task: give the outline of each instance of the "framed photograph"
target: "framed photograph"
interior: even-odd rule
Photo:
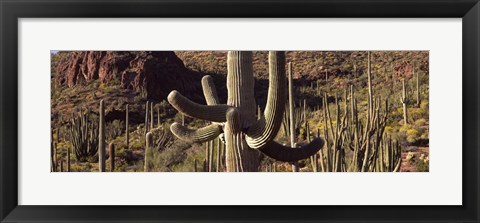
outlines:
[[[107,1],[67,0],[9,1],[0,1],[1,26],[0,125],[0,222],[347,222],[479,222],[479,202],[478,99],[480,6],[477,0],[459,1],[330,1],[174,1]]]

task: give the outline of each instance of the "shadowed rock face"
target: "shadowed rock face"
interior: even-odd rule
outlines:
[[[201,75],[186,68],[181,60],[172,51],[128,51],[78,51],[76,52],[63,52],[67,54],[53,69],[56,73],[55,82],[55,86],[66,86],[71,87],[80,83],[99,79],[103,83],[118,83],[123,88],[130,89],[138,92],[145,91],[148,99],[159,100],[165,100],[169,92],[175,89],[190,97],[197,102],[205,101],[200,93],[202,88],[199,84]]]

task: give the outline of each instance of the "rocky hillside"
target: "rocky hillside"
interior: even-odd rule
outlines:
[[[107,114],[116,114],[115,117],[122,117],[125,104],[138,107],[138,118],[140,123],[142,107],[147,100],[156,103],[162,102],[172,90],[177,90],[189,98],[200,103],[205,103],[201,87],[201,77],[206,74],[213,74],[221,102],[226,100],[225,77],[227,70],[227,51],[81,51],[69,52],[63,51],[52,55],[52,117],[70,115],[78,109],[91,108],[94,112],[98,105],[98,100],[103,99],[107,101]],[[333,89],[343,87],[351,81],[359,81],[359,86],[364,86],[366,82],[364,73],[367,67],[366,52],[360,51],[330,51],[326,52],[304,51],[288,51],[286,61],[293,62],[295,83],[296,87],[305,86],[313,86],[315,80],[322,80],[321,84]],[[372,55],[372,72],[374,77],[384,81],[386,75],[390,80],[396,83],[404,77],[411,79],[413,63],[417,67],[417,71],[428,74],[429,61],[428,51],[374,51]],[[254,56],[254,72],[257,79],[255,86],[255,94],[257,102],[261,107],[265,104],[268,85],[268,51],[255,51]],[[298,100],[309,99],[309,103],[315,102],[319,99],[302,91],[297,93]],[[374,81],[373,85],[384,85],[383,81]]]
[[[294,63],[294,78],[307,80],[324,79],[326,75],[333,77],[346,76],[350,75],[355,76],[359,76],[363,74],[367,67],[367,51],[286,51],[287,61]],[[374,51],[372,54],[372,73],[382,75],[387,72],[395,77],[402,77],[405,75],[411,79],[412,67],[413,63],[423,72],[427,73],[429,68],[428,51]],[[201,72],[208,73],[227,74],[227,55],[226,51],[177,51],[176,54],[184,63],[186,67]],[[268,77],[268,51],[254,51],[254,70],[257,78],[264,79]]]
[[[191,71],[184,66],[182,61],[171,51],[142,52],[138,51],[129,52],[119,51],[78,51],[76,52],[60,52],[59,58],[52,70],[54,77],[54,83],[55,87],[72,87],[87,82],[98,80],[102,83],[107,84],[116,84],[123,88],[143,93],[148,100],[155,100],[160,101],[166,98],[169,92],[175,89],[181,92],[187,96],[197,101],[202,101],[202,97],[197,94],[200,89],[200,80],[201,76],[196,72]]]

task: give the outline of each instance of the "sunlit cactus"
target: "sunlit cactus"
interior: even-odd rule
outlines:
[[[148,163],[149,165],[150,159],[152,157],[149,157],[154,148],[153,135],[151,132],[148,132],[146,135],[146,143],[144,159],[144,172],[149,172],[150,170]]]
[[[80,112],[80,114],[72,119],[68,130],[69,130],[70,141],[72,144],[74,153],[77,161],[84,162],[88,160],[93,160],[97,154],[98,149],[99,131],[96,120],[92,120],[89,116],[90,112],[86,111],[85,113]],[[52,142],[52,151],[54,150],[53,140]],[[55,168],[55,162],[53,163]],[[53,151],[52,156],[54,155]],[[53,161],[55,160],[52,158]]]
[[[126,123],[125,121],[126,125],[125,129],[126,135],[126,147],[128,151],[129,147],[129,106],[127,103],[126,108]]]
[[[269,80],[268,97],[264,112],[260,119],[256,118],[256,107],[254,92],[254,80],[253,73],[252,52],[244,51],[229,51],[227,59],[227,84],[228,96],[226,104],[219,104],[214,84],[208,75],[201,80],[207,105],[200,105],[189,100],[176,91],[172,91],[167,98],[170,104],[180,112],[188,116],[213,122],[209,126],[196,130],[192,130],[175,123],[171,126],[172,133],[181,139],[191,142],[206,142],[214,139],[222,133],[225,137],[226,151],[225,156],[227,172],[246,171],[258,171],[259,164],[259,151],[274,159],[281,161],[292,162],[307,158],[314,154],[323,146],[324,142],[321,138],[314,139],[311,143],[300,148],[293,149],[275,142],[274,139],[280,128],[285,110],[286,94],[285,52],[269,52]]]
[[[400,102],[401,102],[403,107],[403,111],[404,125],[408,124],[408,108],[407,106],[409,102],[409,100],[407,96],[406,89],[406,83],[405,78],[402,82],[402,95],[400,97]]]
[[[99,132],[98,136],[99,138],[98,143],[99,163],[99,171],[101,172],[105,172],[105,156],[106,151],[105,146],[106,148],[105,133],[105,127],[106,129],[105,122],[105,114],[104,101],[102,100],[100,101],[99,112]]]

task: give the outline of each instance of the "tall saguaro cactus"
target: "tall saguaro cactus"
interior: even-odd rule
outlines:
[[[292,148],[296,147],[295,146],[295,137],[296,139],[295,132],[295,127],[294,110],[293,89],[293,69],[292,64],[290,61],[288,64],[288,97],[289,105],[288,103],[289,108],[290,130],[289,128],[290,134],[290,143]],[[294,172],[298,172],[299,170],[298,163],[294,162],[292,165],[292,171]]]
[[[115,146],[113,142],[109,144],[109,154],[110,168],[110,172],[114,172],[115,170]]]
[[[267,104],[263,115],[258,121],[255,115],[256,107],[254,94],[253,59],[252,52],[244,51],[229,51],[227,59],[227,84],[228,96],[226,104],[218,104],[218,97],[210,76],[205,76],[202,80],[202,85],[206,99],[208,105],[201,105],[188,100],[177,91],[173,91],[168,95],[168,100],[172,106],[180,112],[191,117],[211,121],[211,125],[195,130],[190,129],[177,123],[171,125],[171,132],[180,139],[192,142],[203,142],[211,140],[223,133],[225,137],[226,172],[247,171],[258,171],[259,163],[259,151],[272,158],[281,161],[292,162],[309,157],[314,154],[323,146],[324,142],[321,138],[317,138],[309,144],[297,149],[293,149],[277,143],[273,140],[278,132],[285,110],[286,93],[285,56],[285,52],[269,52],[269,83]]]
[[[402,103],[403,107],[403,113],[404,123],[405,125],[408,124],[408,116],[407,105],[409,102],[406,91],[406,83],[405,78],[402,83],[402,96],[400,98],[400,102]]]
[[[106,151],[105,146],[105,118],[104,101],[102,100],[100,101],[99,114],[99,144],[98,148],[99,154],[99,171],[101,172],[105,172],[105,155]]]
[[[416,80],[416,104],[417,108],[420,107],[421,100],[420,97],[420,88],[419,73],[417,72],[415,72],[415,63],[413,66],[413,76],[415,76]]]
[[[129,106],[127,103],[126,108],[126,131],[125,129],[126,133],[126,147],[128,151],[129,147]]]
[[[154,129],[154,119],[153,104],[154,106],[153,102],[150,102],[150,129]]]
[[[144,172],[149,172],[150,170],[149,165],[151,152],[153,151],[154,144],[153,140],[153,136],[151,132],[148,132],[146,135],[146,143],[144,159]]]
[[[148,118],[149,114],[149,102],[147,101],[145,105],[145,121],[144,128],[145,126],[144,134],[146,135],[149,131],[149,122]]]

